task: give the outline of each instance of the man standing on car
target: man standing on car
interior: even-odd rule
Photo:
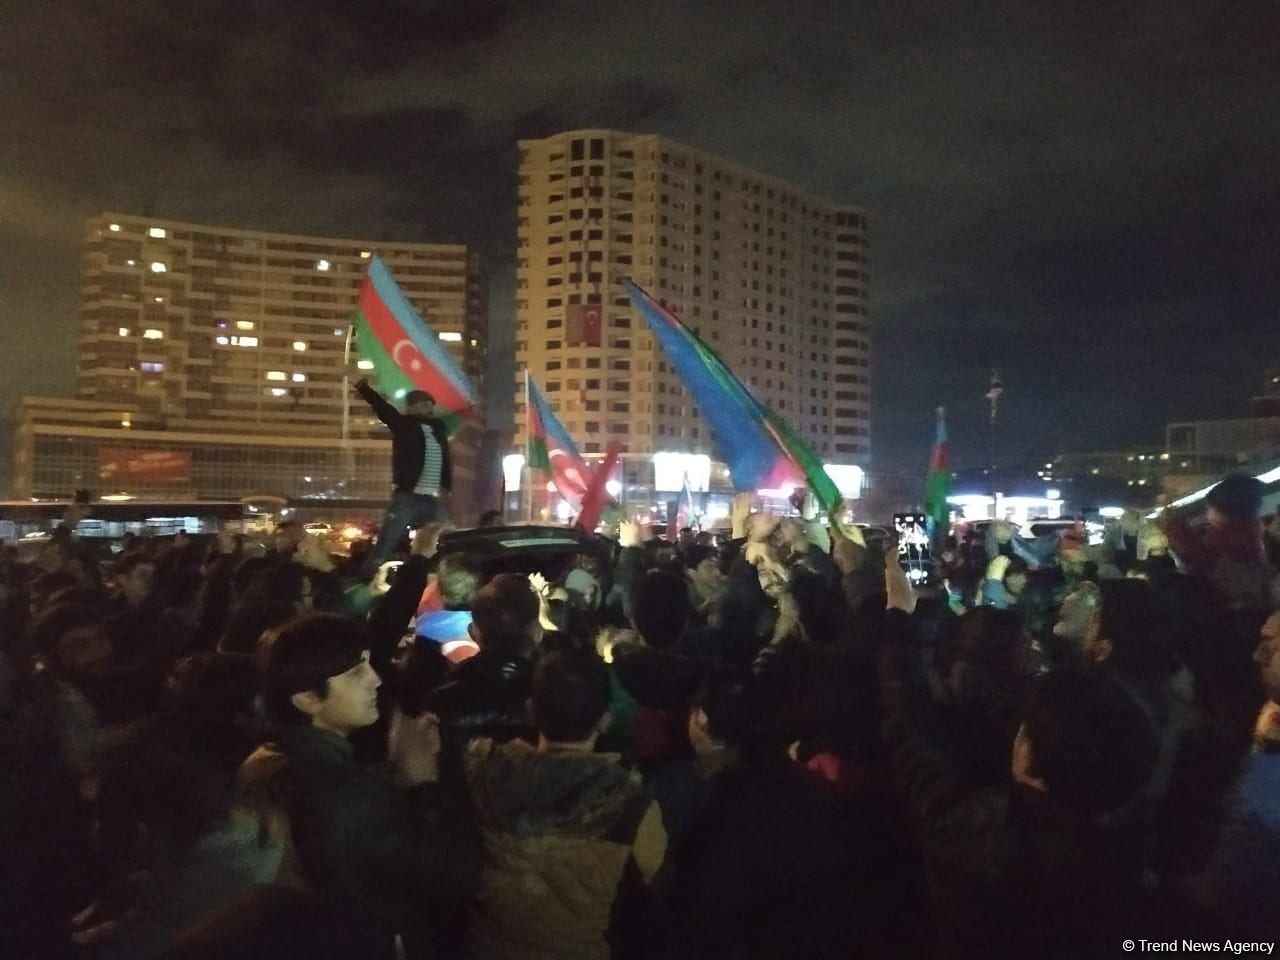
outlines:
[[[440,497],[451,490],[451,465],[448,438],[444,421],[434,415],[435,400],[428,392],[415,390],[405,394],[403,413],[362,379],[354,386],[390,431],[392,438],[392,474],[393,492],[380,529],[375,547],[367,562],[366,571],[371,573],[389,558],[408,527],[443,519],[443,510]]]

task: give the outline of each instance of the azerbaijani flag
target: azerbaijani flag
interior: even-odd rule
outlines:
[[[537,470],[548,476],[562,497],[575,508],[580,508],[589,485],[589,472],[575,445],[532,377],[526,369],[526,425],[527,439],[526,462],[531,469]]]
[[[842,497],[816,454],[782,417],[753,395],[706,343],[652,296],[630,280],[624,285],[710,426],[721,457],[729,467],[731,482],[736,490],[776,489],[784,486],[807,483],[827,515],[835,515]]]
[[[938,407],[937,412],[937,423],[935,441],[925,482],[923,500],[925,511],[933,523],[945,528],[948,522],[950,510],[947,501],[950,490],[950,478],[949,449],[943,407]]]
[[[382,391],[399,400],[411,390],[422,390],[431,394],[436,401],[437,415],[445,421],[450,437],[463,428],[463,415],[479,401],[475,389],[460,367],[403,293],[380,258],[375,254],[371,257],[359,295],[358,306],[351,318],[355,331],[355,341],[362,356],[373,364],[373,371]]]
[[[668,522],[667,533],[668,539],[675,540],[680,530],[686,527],[696,525],[698,519],[690,490],[688,486],[688,478],[686,473],[677,502],[677,509]]]

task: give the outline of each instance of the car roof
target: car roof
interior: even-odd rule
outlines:
[[[445,532],[440,541],[441,553],[463,551],[486,555],[509,555],[525,552],[543,552],[548,551],[596,554],[610,559],[617,548],[616,541],[598,534],[584,532],[576,528],[545,524],[516,524],[512,525],[469,528]]]

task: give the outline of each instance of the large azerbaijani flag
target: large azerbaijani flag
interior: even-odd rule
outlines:
[[[438,416],[445,420],[450,437],[463,429],[463,415],[479,401],[475,388],[450,354],[405,296],[380,258],[375,254],[371,258],[360,290],[357,311],[351,316],[358,351],[371,363],[380,389],[397,399],[412,390],[425,390],[435,398]]]
[[[625,281],[626,290],[657,338],[712,430],[720,456],[729,467],[731,482],[736,490],[774,489],[807,482],[825,513],[833,516],[841,503],[840,493],[815,453],[782,417],[753,395],[706,343],[652,296],[633,282]]]
[[[937,422],[935,438],[928,471],[925,482],[923,502],[926,513],[934,523],[945,528],[948,521],[950,512],[947,500],[950,490],[949,448],[943,407],[938,407],[937,412]]]
[[[530,468],[547,475],[563,498],[576,509],[581,508],[588,489],[590,474],[574,443],[530,374],[525,370],[527,439],[526,462]]]

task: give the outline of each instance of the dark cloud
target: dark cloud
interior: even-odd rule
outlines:
[[[661,133],[789,180],[815,196],[867,206],[874,220],[874,444],[880,463],[916,468],[926,455],[933,406],[951,409],[953,448],[961,464],[989,456],[982,392],[992,366],[1006,379],[1006,417],[994,440],[1001,454],[1156,440],[1167,419],[1238,414],[1280,349],[1277,326],[1280,196],[1274,158],[1280,154],[1280,82],[1271,39],[1280,34],[1280,11],[1273,3],[877,4],[703,0],[639,4],[582,0],[530,3],[7,3],[0,38],[4,136],[2,255],[5,394],[69,389],[74,355],[77,245],[82,218],[107,207],[269,229],[474,242],[488,257],[500,359],[511,357],[516,140],[589,125]]]

